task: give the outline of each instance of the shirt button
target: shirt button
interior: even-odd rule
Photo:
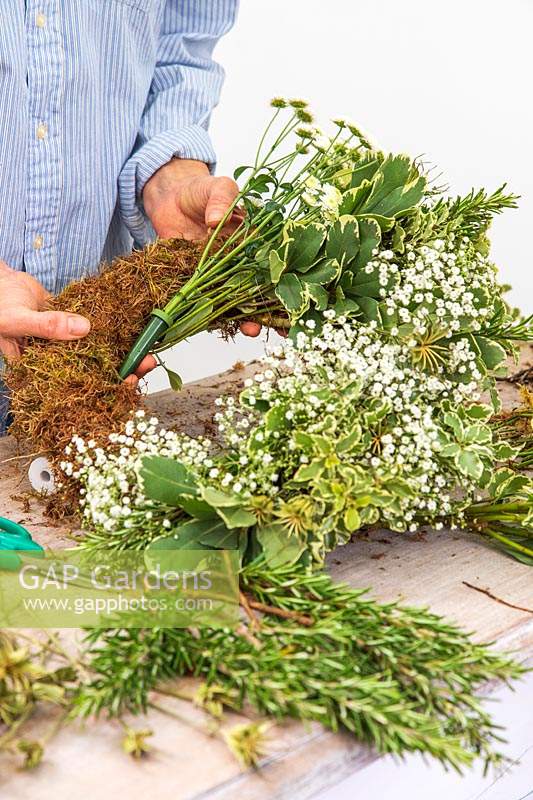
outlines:
[[[43,246],[43,239],[42,235],[38,235],[34,238],[33,245],[34,249],[36,250],[40,250]]]
[[[47,134],[47,127],[45,123],[40,123],[37,127],[37,137],[39,140],[43,140],[46,138]]]
[[[42,28],[44,28],[46,24],[46,19],[45,15],[41,12],[38,12],[36,16],[36,23],[37,27]]]

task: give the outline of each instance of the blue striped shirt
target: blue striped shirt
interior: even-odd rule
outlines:
[[[0,258],[15,269],[24,269],[54,293],[83,274],[94,272],[100,261],[130,251],[133,242],[142,246],[154,235],[140,203],[142,188],[155,171],[175,156],[197,159],[214,166],[215,156],[207,131],[211,111],[217,103],[223,79],[223,69],[211,59],[215,43],[233,24],[239,0],[25,0],[8,0],[0,8]]]

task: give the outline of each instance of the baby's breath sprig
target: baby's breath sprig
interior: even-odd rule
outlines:
[[[126,424],[122,432],[110,434],[107,447],[98,446],[92,439],[86,442],[76,435],[66,450],[66,459],[60,466],[66,475],[81,482],[80,503],[86,531],[83,546],[87,549],[103,547],[118,549],[142,549],[154,539],[169,531],[183,515],[181,509],[156,504],[144,495],[138,474],[143,458],[153,455],[176,459],[206,475],[214,465],[211,442],[204,438],[194,439],[160,427],[157,418],[147,416],[144,410],[138,410]]]

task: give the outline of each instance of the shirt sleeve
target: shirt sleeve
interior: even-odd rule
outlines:
[[[142,209],[141,193],[146,182],[162,166],[175,157],[204,161],[214,171],[216,157],[207,131],[211,112],[218,102],[224,77],[224,69],[212,59],[212,54],[216,43],[233,25],[238,7],[238,0],[167,0],[162,19],[156,66],[146,105],[141,120],[134,151],[124,166],[119,177],[119,200],[122,217],[137,245],[144,245],[155,235]]]

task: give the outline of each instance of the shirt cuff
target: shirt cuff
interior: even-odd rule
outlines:
[[[203,127],[198,125],[192,125],[178,130],[170,130],[159,133],[134,152],[125,164],[119,177],[119,199],[121,216],[131,235],[136,246],[142,247],[155,238],[155,233],[144,211],[142,203],[142,191],[146,183],[156,171],[175,157],[198,160],[207,164],[211,172],[215,170],[216,156],[209,135]]]

